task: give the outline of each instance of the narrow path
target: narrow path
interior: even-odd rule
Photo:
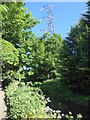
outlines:
[[[5,93],[2,89],[2,80],[0,78],[0,120],[5,120],[6,116],[6,112],[7,110],[4,99],[5,97]]]

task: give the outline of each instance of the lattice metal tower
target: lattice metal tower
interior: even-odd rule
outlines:
[[[53,28],[53,15],[51,7],[51,5],[45,5],[47,6],[43,6],[41,9],[41,11],[45,8],[47,12],[48,16],[47,17],[47,29],[50,35],[52,35],[54,31]]]

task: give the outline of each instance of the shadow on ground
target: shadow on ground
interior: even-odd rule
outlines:
[[[84,102],[84,101],[81,100],[85,98],[81,97],[80,100],[80,103],[79,101],[79,100],[77,101],[73,100],[76,99],[74,98],[79,99],[79,98],[76,98],[77,97],[79,96],[77,95],[73,96],[75,95],[71,93],[65,86],[61,85],[59,84],[61,84],[60,80],[49,80],[45,82],[44,81],[41,85],[40,83],[36,85],[36,86],[40,87],[46,96],[47,97],[49,97],[51,101],[51,102],[47,104],[52,108],[56,110],[58,109],[62,111],[62,112],[66,114],[70,111],[72,112],[75,117],[76,117],[77,114],[81,113],[83,117],[86,120],[87,117],[88,119],[88,102],[86,101],[84,106]],[[83,104],[80,104],[82,103],[83,101]],[[72,101],[70,100],[71,99],[72,99]],[[69,97],[73,97],[71,98]]]

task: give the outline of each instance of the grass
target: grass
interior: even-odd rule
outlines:
[[[67,113],[68,111],[72,109],[77,112],[81,110],[81,111],[86,108],[88,107],[88,101],[89,97],[87,96],[85,96],[73,93],[68,87],[64,86],[65,85],[61,83],[60,79],[53,79],[45,81],[43,83],[37,82],[33,85],[40,87],[46,96],[50,98],[51,99],[51,103],[49,103],[50,107],[52,107],[54,109],[59,109]]]

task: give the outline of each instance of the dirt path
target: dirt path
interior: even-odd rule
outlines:
[[[6,112],[7,110],[4,99],[5,97],[5,93],[2,89],[2,80],[0,78],[0,120],[5,120],[6,116]]]

